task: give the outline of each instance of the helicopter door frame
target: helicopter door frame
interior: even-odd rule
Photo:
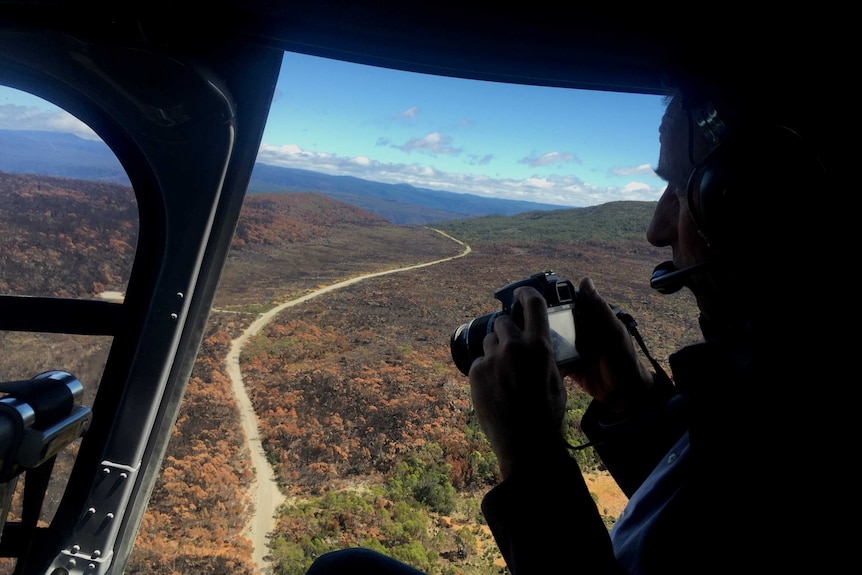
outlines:
[[[11,524],[5,532],[0,550],[7,557],[30,547],[18,561],[16,572],[26,575],[62,568],[71,573],[123,573],[159,472],[197,352],[247,188],[275,88],[284,51],[216,39],[168,52],[157,46],[115,44],[42,28],[0,25],[0,82],[51,101],[88,124],[111,147],[129,175],[138,203],[141,231],[124,303],[18,296],[0,296],[0,329],[65,333],[99,333],[114,337],[93,409],[92,423],[83,440],[59,508],[49,527],[38,529],[32,542],[20,541],[22,531]]]

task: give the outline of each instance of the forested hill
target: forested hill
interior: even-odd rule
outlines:
[[[590,207],[562,209],[547,211],[535,211],[509,216],[495,215],[477,218],[443,221],[432,225],[466,241],[476,243],[555,241],[571,242],[637,240],[644,241],[645,233],[655,208],[656,202],[618,201]]]
[[[0,172],[0,231],[4,239],[0,247],[0,291],[32,295],[80,297],[107,291],[125,291],[133,260],[138,230],[136,199],[130,187],[118,184],[47,176],[20,175]],[[356,274],[402,262],[409,263],[457,253],[461,247],[430,230],[393,224],[383,217],[324,195],[312,193],[251,194],[245,199],[234,236],[227,279],[218,297],[221,303],[248,303],[260,298],[254,287],[274,296],[277,285],[305,279],[306,283]],[[471,244],[621,241],[641,241],[655,204],[646,202],[615,202],[593,207],[528,212],[511,216],[495,216],[443,221],[431,225]]]
[[[137,240],[138,224],[137,205],[131,188],[119,184],[55,177],[0,173],[0,293],[66,297],[81,297],[109,290],[122,291],[129,277]]]
[[[0,289],[0,293],[66,297],[87,297],[106,291],[124,291],[131,271],[138,234],[138,211],[134,193],[128,185],[50,176],[0,173]],[[301,257],[300,244],[319,256],[324,245],[334,250],[387,251],[396,252],[406,229],[362,209],[316,193],[256,194],[245,199],[233,240],[232,258],[245,252],[247,261],[288,266],[283,254]],[[455,251],[452,243],[442,238],[436,240],[444,251]]]
[[[314,193],[301,194],[259,194],[246,197],[237,226],[233,244],[234,248],[259,245],[272,246],[298,244],[329,235],[336,229],[342,229],[346,227],[384,227],[392,225],[383,218],[351,205]]]

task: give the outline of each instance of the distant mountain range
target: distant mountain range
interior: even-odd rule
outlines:
[[[512,215],[534,211],[542,211],[570,208],[566,206],[493,198],[415,187],[408,184],[386,184],[348,176],[333,176],[316,172],[256,163],[249,186],[248,194],[280,192],[290,193],[314,191],[366,210],[397,224],[418,225],[453,219],[461,219],[492,215]],[[125,171],[110,148],[101,140],[88,140],[68,133],[40,131],[0,130],[0,172],[49,175],[69,178],[129,184]]]
[[[124,169],[110,148],[101,140],[88,140],[65,132],[0,130],[0,171],[12,173],[47,175],[77,179],[102,181],[128,185],[129,181]]]

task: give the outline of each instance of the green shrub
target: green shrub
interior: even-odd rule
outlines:
[[[387,480],[387,489],[389,497],[395,501],[403,501],[408,498],[420,503],[432,511],[444,514],[451,513],[455,505],[455,490],[451,483],[450,476],[450,465],[444,462],[442,449],[437,443],[428,443],[415,453],[407,455],[404,460],[395,466],[392,476]]]

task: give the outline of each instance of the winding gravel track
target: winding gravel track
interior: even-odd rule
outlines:
[[[283,303],[261,315],[237,338],[232,341],[231,347],[225,359],[227,371],[232,383],[240,412],[243,430],[248,441],[255,480],[252,487],[252,494],[254,502],[254,513],[247,524],[247,533],[253,544],[253,559],[262,573],[270,573],[270,566],[268,556],[268,539],[275,526],[278,508],[285,501],[285,496],[280,490],[273,470],[266,458],[259,433],[257,417],[244,384],[239,362],[240,352],[249,339],[261,331],[275,316],[286,308],[300,304],[318,296],[349,286],[368,279],[394,273],[398,273],[441,263],[466,256],[472,251],[469,245],[437,229],[433,230],[465,247],[460,254],[434,261],[356,277],[324,287],[291,301]]]

